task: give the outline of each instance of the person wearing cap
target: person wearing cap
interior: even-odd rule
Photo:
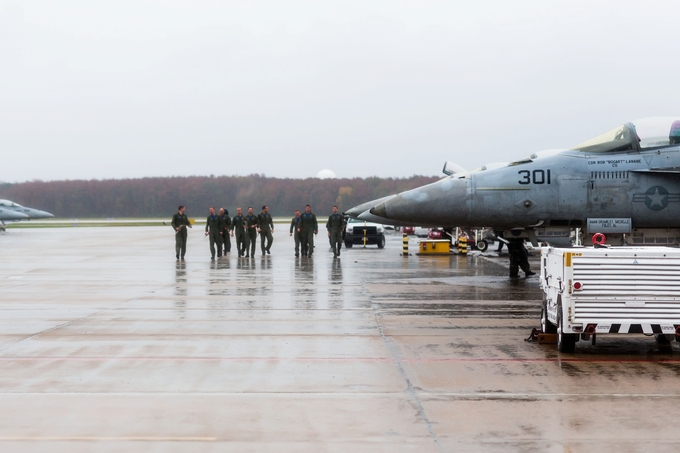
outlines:
[[[262,212],[257,216],[258,223],[258,227],[257,229],[260,235],[261,241],[261,245],[262,255],[270,254],[270,249],[273,242],[273,236],[274,226],[272,216],[268,212],[268,206],[264,205],[262,208]]]
[[[193,228],[185,213],[185,207],[181,204],[178,208],[178,212],[173,215],[171,224],[175,232],[175,243],[176,259],[184,259],[186,253],[187,235],[187,228]]]

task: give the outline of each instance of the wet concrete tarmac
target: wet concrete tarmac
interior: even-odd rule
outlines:
[[[677,344],[665,349],[643,335],[599,338],[596,346],[579,342],[576,355],[560,355],[554,346],[523,341],[538,324],[541,294],[537,278],[509,280],[506,257],[450,256],[401,258],[401,236],[390,236],[385,250],[354,248],[335,261],[321,235],[313,259],[295,258],[287,231],[278,227],[271,256],[243,259],[232,255],[211,263],[207,243],[200,231],[191,231],[186,262],[175,262],[173,233],[166,227],[17,229],[0,235],[0,448],[4,451],[299,451],[360,452],[391,451],[611,451],[674,450],[680,435],[672,422],[678,414],[680,357]]]

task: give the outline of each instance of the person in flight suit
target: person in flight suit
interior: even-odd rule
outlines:
[[[331,244],[331,247],[335,258],[339,257],[342,243],[342,233],[344,225],[344,219],[342,215],[338,213],[338,207],[333,205],[332,214],[329,218],[326,225]]]
[[[248,213],[245,217],[246,228],[247,232],[246,257],[254,257],[254,255],[256,244],[257,234],[258,220],[256,215],[254,215],[253,208],[249,206]],[[250,253],[248,253],[248,249],[250,246]]]
[[[231,220],[229,216],[228,210],[224,208],[220,208],[219,212],[223,227],[222,234],[222,239],[224,247],[224,255],[230,252],[231,246],[231,241],[229,236],[231,228]]]
[[[510,261],[510,278],[517,278],[519,275],[519,267],[525,272],[526,278],[536,274],[532,272],[528,260],[528,253],[524,245],[524,239],[513,238],[511,239],[507,239],[508,243],[507,244]]]
[[[274,227],[273,220],[271,216],[268,212],[268,206],[264,205],[262,208],[262,212],[257,216],[258,222],[258,227],[257,229],[260,235],[261,241],[261,245],[262,255],[270,254],[270,249],[273,242],[273,235]],[[265,239],[266,241],[266,247],[265,244]]]
[[[237,215],[232,219],[231,236],[235,237],[238,254],[241,258],[244,254],[248,245],[247,243],[247,239],[245,218],[242,213],[242,208],[238,206],[237,211]]]
[[[489,230],[489,239],[498,241],[498,246],[496,252],[500,254],[501,251],[503,247],[506,243],[505,242],[502,238],[503,238],[503,231],[501,230],[494,230],[492,234]],[[486,239],[486,234],[485,237]]]
[[[184,260],[186,250],[187,236],[187,232],[186,228],[193,228],[185,213],[185,207],[181,204],[178,208],[178,212],[173,216],[171,224],[175,232],[175,241],[176,259],[180,259]]]
[[[299,232],[300,231],[302,251],[302,256],[306,256],[311,257],[314,251],[314,235],[318,233],[318,225],[316,216],[311,211],[311,206],[306,204],[305,213],[301,216]]]
[[[210,206],[209,210],[210,214],[206,219],[205,235],[209,237],[210,242],[211,258],[213,261],[215,258],[215,246],[217,246],[217,254],[218,258],[222,256],[222,242],[223,226],[221,218],[215,213],[215,208]]]
[[[294,214],[295,214],[291,222],[290,229],[290,236],[294,236],[295,246],[295,256],[298,257],[300,248],[300,221],[301,219],[299,210],[295,210]]]

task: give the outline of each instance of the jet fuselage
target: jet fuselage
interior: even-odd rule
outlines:
[[[680,228],[680,121],[672,122],[670,135],[641,138],[632,122],[610,133],[611,137],[599,137],[569,150],[553,151],[546,155],[533,155],[502,167],[450,176],[434,183],[399,194],[375,204],[369,212],[374,216],[413,225],[480,227],[490,227],[499,230],[538,227],[583,227],[588,218],[629,218],[635,228]]]

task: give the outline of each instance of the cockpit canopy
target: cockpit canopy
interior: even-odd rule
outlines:
[[[650,148],[670,146],[680,144],[680,117],[655,117],[637,120],[623,125],[575,146],[570,149],[590,153],[598,153],[621,152],[629,151],[634,152]]]
[[[680,116],[676,117],[655,117],[636,120],[625,124],[575,146],[569,149],[589,153],[638,152],[642,150],[659,148],[680,145]],[[488,164],[469,172],[464,170],[458,166],[449,162],[445,164],[443,172],[450,178],[457,179],[464,179],[469,178],[471,174],[504,167],[518,166],[534,162],[538,159],[555,155],[569,150],[561,149],[551,149],[534,153],[522,159],[508,163],[503,162]]]
[[[22,207],[22,206],[18,204],[8,200],[0,199],[0,207]]]

